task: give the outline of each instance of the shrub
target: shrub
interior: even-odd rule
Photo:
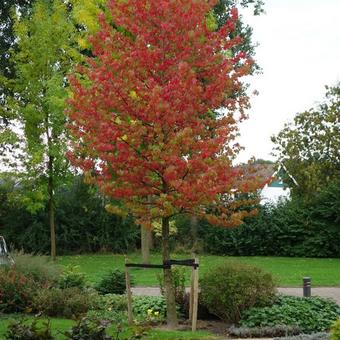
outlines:
[[[176,301],[179,305],[183,306],[185,299],[185,280],[186,268],[174,267],[172,270],[172,278],[173,286],[175,291],[175,295]],[[163,296],[165,296],[164,279],[164,277],[162,273],[161,273],[157,275],[157,276],[159,283],[161,292]]]
[[[49,289],[40,289],[34,298],[33,305],[33,309],[38,312],[41,312],[49,316],[63,316],[67,318],[77,317],[88,312],[91,309],[97,308],[99,304],[99,298],[97,294],[89,290],[85,291],[78,288],[68,288],[64,289],[56,288],[51,288]]]
[[[36,283],[30,278],[12,268],[0,268],[0,312],[5,313],[11,313],[22,312],[30,308],[32,303],[34,294],[37,287]]]
[[[86,280],[86,275],[80,272],[79,271],[77,266],[67,266],[66,268],[61,275],[58,281],[58,287],[62,289],[77,287],[77,288],[81,289],[85,288]]]
[[[281,337],[291,335],[295,335],[301,333],[300,328],[293,326],[287,326],[277,325],[279,326],[267,327],[255,327],[251,328],[247,327],[231,327],[228,329],[228,333],[233,336],[240,338],[264,338]]]
[[[53,340],[54,338],[51,333],[50,321],[44,321],[38,324],[38,320],[36,319],[29,323],[23,319],[24,320],[15,320],[10,323],[7,329],[5,336],[5,340]]]
[[[266,273],[259,268],[234,262],[227,262],[222,265],[211,270],[203,276],[200,282],[202,299],[203,303],[207,306],[209,312],[228,322],[239,322],[242,312],[254,306],[264,306],[271,303],[275,294],[275,286],[271,274]]]
[[[125,278],[125,273],[117,269],[115,269],[106,274],[101,280],[95,287],[97,291],[101,294],[124,294],[126,289]]]
[[[114,339],[106,334],[106,330],[109,324],[106,320],[102,320],[98,318],[92,317],[84,317],[79,320],[75,326],[73,326],[71,330],[64,333],[64,334],[67,339],[78,340],[82,339],[101,340],[107,340]]]
[[[259,308],[253,308],[245,312],[242,317],[241,324],[242,326],[251,327],[260,327],[282,325],[287,325],[296,326],[306,333],[329,331],[331,325],[340,315],[340,308],[336,303],[331,300],[318,297],[313,297],[305,298],[279,295],[273,305],[269,307]]]
[[[157,321],[158,322],[164,321],[166,317],[166,302],[164,297],[160,296],[135,296],[133,299],[133,311],[134,315],[138,321],[153,322]]]
[[[340,340],[340,318],[332,325],[331,330],[331,340]]]
[[[14,252],[13,255],[16,270],[21,273],[28,277],[32,278],[34,281],[44,285],[51,285],[58,280],[59,276],[61,272],[61,268],[53,262],[49,260],[49,257],[45,256],[26,254],[22,252]]]

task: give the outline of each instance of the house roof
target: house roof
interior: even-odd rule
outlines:
[[[290,175],[285,166],[281,163],[276,164],[274,163],[254,163],[248,164],[242,166],[243,171],[246,178],[255,178],[262,183],[262,188],[266,186],[280,188],[289,187],[282,179],[282,175],[281,174],[283,170],[291,178],[295,185],[299,185],[292,175]]]

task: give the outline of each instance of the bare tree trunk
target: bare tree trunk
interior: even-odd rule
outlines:
[[[145,264],[149,264],[150,262],[150,239],[149,234],[151,231],[151,229],[141,226],[141,244],[142,262]]]
[[[178,323],[176,309],[175,293],[172,281],[172,274],[171,269],[164,269],[164,284],[166,296],[167,312],[167,324],[170,329],[177,329]],[[162,220],[162,246],[163,262],[171,260],[170,259],[169,233],[169,218],[165,216]]]
[[[149,248],[150,250],[154,249],[154,241],[152,229],[148,229],[148,236]]]
[[[190,226],[192,242],[192,251],[191,249],[192,254],[197,254],[198,248],[197,232],[198,222],[197,216],[193,215],[192,215],[190,219]]]
[[[55,221],[55,216],[54,197],[54,193],[53,172],[53,157],[49,155],[48,167],[48,171],[49,175],[48,180],[48,212],[50,231],[51,252],[51,256],[54,262],[56,259],[56,242]]]

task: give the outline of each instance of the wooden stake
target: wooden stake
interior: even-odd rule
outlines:
[[[191,276],[190,294],[189,297],[189,322],[193,321],[192,320],[192,309],[193,305],[194,291],[194,271],[195,273],[194,267],[192,267]]]
[[[192,331],[196,331],[197,326],[197,322],[198,302],[198,266],[195,270],[195,268],[193,268],[193,294],[192,313]],[[195,264],[199,264],[199,262],[198,258],[195,258]]]
[[[129,325],[133,325],[133,321],[132,304],[132,295],[131,290],[130,277],[128,269],[129,268],[125,266],[125,272],[126,286],[126,290],[128,306],[128,321]],[[125,257],[125,264],[128,263],[128,260],[126,256]]]

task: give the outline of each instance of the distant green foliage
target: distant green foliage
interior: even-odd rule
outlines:
[[[237,322],[241,319],[241,314],[246,310],[254,306],[266,306],[272,303],[275,292],[275,286],[271,274],[265,272],[259,268],[252,266],[234,262],[225,262],[224,264],[212,269],[205,274],[200,281],[201,293],[203,304],[207,306],[209,312],[228,322]]]
[[[125,292],[126,288],[125,278],[125,274],[124,272],[117,269],[116,269],[107,273],[98,283],[95,287],[97,291],[101,294],[122,294]]]
[[[243,313],[240,325],[248,327],[261,327],[282,325],[295,326],[299,327],[301,331],[307,333],[327,331],[329,330],[332,324],[340,315],[340,307],[332,300],[316,297],[304,298],[288,296],[283,296],[278,296],[278,297],[274,304],[270,307],[258,308],[253,308]]]

